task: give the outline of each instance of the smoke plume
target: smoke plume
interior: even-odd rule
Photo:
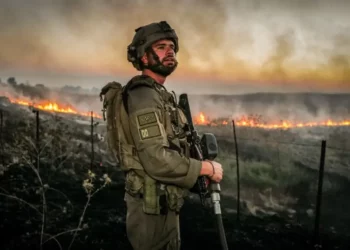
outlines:
[[[35,0],[31,1],[5,0],[0,3],[0,27],[1,37],[0,66],[2,70],[17,70],[87,75],[130,74],[135,71],[126,60],[126,48],[133,36],[136,28],[155,21],[166,20],[175,28],[180,38],[179,68],[174,75],[178,81],[192,81],[193,85],[200,85],[202,81],[233,83],[251,82],[253,87],[264,86],[269,89],[288,87],[288,90],[350,91],[350,18],[347,12],[350,7],[350,2],[343,0],[302,0],[293,1],[261,0],[205,1],[191,0],[119,1],[115,0],[87,1],[80,0],[72,1],[61,0],[57,1]]]

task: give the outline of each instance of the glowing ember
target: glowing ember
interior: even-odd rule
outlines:
[[[336,121],[329,119],[325,121],[317,122],[296,122],[286,121],[282,120],[278,122],[263,122],[260,116],[243,116],[235,119],[235,126],[248,127],[255,127],[267,129],[281,129],[309,127],[326,126],[350,126],[350,119],[346,120]],[[205,116],[203,112],[201,112],[193,118],[195,125],[204,125],[213,126],[228,125],[232,125],[232,121],[227,119],[222,119],[210,120],[209,117]]]

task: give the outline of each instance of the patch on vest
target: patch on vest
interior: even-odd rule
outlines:
[[[154,112],[149,112],[151,113],[141,114],[143,115],[138,115],[138,122],[140,126],[143,126],[149,124],[156,123],[157,121],[157,120],[156,116]]]
[[[156,137],[161,135],[161,132],[158,124],[144,128],[139,129],[141,137],[142,140]]]

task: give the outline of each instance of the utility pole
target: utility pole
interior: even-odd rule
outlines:
[[[94,126],[95,128],[98,124],[99,126],[99,122],[94,123],[93,115],[93,111],[91,111],[91,136],[90,134],[91,142],[91,161],[90,168],[91,172],[94,164]]]
[[[36,144],[35,142],[36,148],[36,159],[35,164],[38,169],[39,169],[39,153],[40,151],[39,138],[40,140],[39,135],[40,120],[39,117],[39,110],[34,108],[32,112],[36,114]]]
[[[3,110],[0,109],[0,145],[1,149],[0,147],[1,153],[1,164],[4,164],[4,152],[3,135],[2,137],[3,133]],[[0,81],[1,83],[1,79]]]
[[[93,111],[91,111],[91,163],[90,168],[91,172],[93,168],[94,156],[94,147],[93,132],[93,125],[94,127],[93,121],[94,123],[93,116]]]
[[[314,230],[314,244],[317,245],[321,244],[320,239],[320,222],[322,201],[323,185],[324,172],[326,153],[326,140],[322,140],[321,148],[320,161],[319,173],[318,184],[317,194],[316,205],[315,219]]]

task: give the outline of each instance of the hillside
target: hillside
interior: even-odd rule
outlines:
[[[12,104],[3,98],[0,104],[0,108],[3,112],[3,123],[1,135],[0,194],[0,232],[12,235],[1,239],[1,249],[37,249],[39,242],[45,242],[43,249],[67,249],[72,241],[72,249],[131,249],[125,234],[125,206],[123,200],[123,175],[115,165],[114,161],[107,153],[104,122],[98,119],[94,119],[94,155],[91,154],[91,134],[90,117],[39,111],[39,143],[41,151],[38,162],[35,154],[36,136],[36,115],[30,108]],[[321,224],[321,242],[324,249],[346,249],[350,247],[348,243],[350,219],[348,213],[350,206],[347,198],[350,182],[349,127],[278,130],[268,130],[253,128],[237,128],[241,188],[239,225],[237,221],[237,196],[236,155],[232,131],[232,126],[197,126],[199,133],[210,132],[217,136],[220,152],[217,160],[221,162],[225,169],[225,175],[222,185],[222,203],[224,223],[230,249],[290,249],[312,247],[320,147],[320,139],[328,140]],[[201,206],[195,193],[188,197],[182,213],[181,222],[184,249],[219,248],[219,242],[212,210]],[[89,180],[93,182],[94,190],[89,188]],[[90,169],[97,177],[91,178]],[[91,193],[101,188],[92,198]],[[83,220],[79,224],[79,219],[83,215]],[[193,241],[200,237],[202,241]]]

